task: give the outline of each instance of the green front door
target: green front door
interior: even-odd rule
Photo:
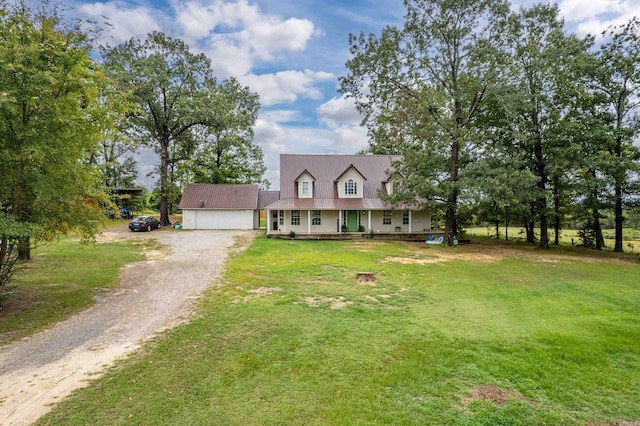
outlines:
[[[358,231],[358,211],[347,211],[347,224],[346,222],[348,232],[354,232]]]

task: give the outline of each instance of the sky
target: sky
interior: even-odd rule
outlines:
[[[233,76],[260,96],[261,110],[255,126],[254,142],[262,148],[267,172],[264,177],[271,182],[271,189],[279,189],[279,155],[283,153],[300,154],[354,154],[367,146],[366,129],[360,126],[361,119],[350,100],[338,93],[338,78],[347,74],[345,63],[349,57],[348,34],[362,32],[379,34],[386,25],[402,26],[404,11],[402,0],[115,0],[108,1],[65,0],[77,17],[109,23],[103,39],[103,44],[116,45],[133,38],[144,38],[150,31],[160,31],[171,37],[183,39],[194,52],[205,54],[211,59],[214,73],[221,79]],[[640,16],[640,0],[557,0],[568,30],[581,36],[600,33],[611,25],[622,25],[635,16]],[[145,176],[153,170],[156,160],[150,149],[143,149],[137,156],[139,163],[138,184],[153,190],[155,179]],[[512,0],[512,7],[531,6],[536,2],[530,0]]]

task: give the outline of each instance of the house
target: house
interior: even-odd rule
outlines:
[[[391,176],[394,162],[401,160],[401,156],[377,155],[303,155],[281,154],[280,159],[280,189],[279,200],[266,206],[267,216],[267,235],[288,234],[291,230],[298,234],[338,234],[348,232],[387,233],[423,233],[431,230],[431,213],[412,206],[400,205],[393,206],[382,199],[380,195],[391,195],[393,191],[393,180]]]
[[[272,203],[278,199],[278,191],[259,191],[258,185],[195,184],[189,184],[185,189],[179,205],[183,215],[182,225],[184,229],[259,229],[259,212],[267,204]]]

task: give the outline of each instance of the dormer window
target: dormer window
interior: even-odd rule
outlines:
[[[353,179],[349,179],[349,180],[345,182],[345,195],[357,195],[357,184]]]

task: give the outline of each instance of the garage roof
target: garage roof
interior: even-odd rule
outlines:
[[[180,209],[250,209],[255,210],[258,205],[258,195],[259,189],[258,185],[242,184],[188,184],[185,189],[182,198],[178,207]]]

